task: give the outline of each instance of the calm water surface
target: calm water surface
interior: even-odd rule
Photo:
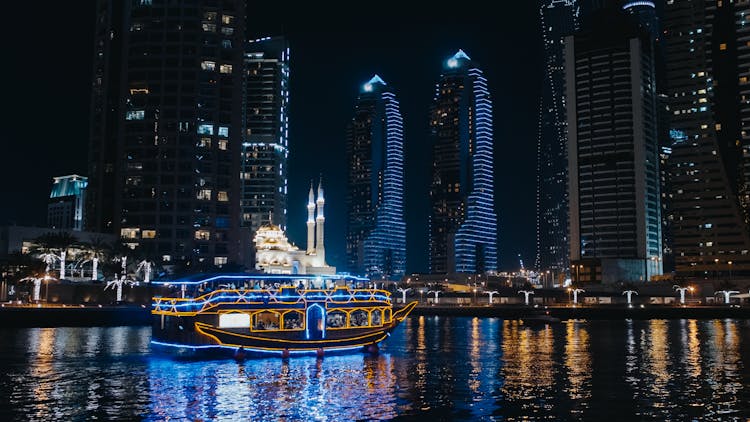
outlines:
[[[404,322],[383,345],[380,356],[360,355],[258,359],[239,363],[232,360],[180,361],[151,354],[149,327],[0,329],[0,420],[116,420],[120,419],[171,420],[359,420],[388,419],[477,420],[743,420],[750,418],[750,321],[726,320],[568,321],[552,328],[528,329],[514,321],[486,318],[413,317]]]

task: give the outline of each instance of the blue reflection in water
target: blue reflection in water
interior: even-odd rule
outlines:
[[[569,321],[550,327],[531,329],[516,321],[498,319],[429,317],[409,317],[382,346],[380,356],[357,354],[336,356],[257,359],[238,363],[232,360],[185,361],[151,353],[149,327],[0,329],[0,420],[111,420],[115,419],[178,420],[362,420],[392,419],[509,420],[536,419],[561,420],[740,420],[750,417],[750,321],[722,320]]]
[[[175,362],[167,359],[150,359],[148,371],[150,382],[149,394],[152,405],[150,419],[161,420],[168,418],[204,419],[295,420],[327,420],[390,419],[397,415],[397,386],[392,370],[392,357],[387,355],[371,356],[358,355],[330,356],[323,359],[303,357],[286,360],[270,359],[253,360],[238,364],[232,361],[208,361]]]

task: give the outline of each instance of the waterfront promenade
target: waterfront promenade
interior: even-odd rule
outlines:
[[[566,320],[570,319],[591,320],[656,319],[750,319],[750,305],[700,305],[690,306],[668,305],[635,305],[631,307],[624,305],[558,305],[554,306],[498,305],[436,305],[424,303],[414,309],[412,316],[437,316],[490,317],[506,319],[517,319],[547,311],[551,316]],[[124,326],[145,326],[151,323],[150,307],[146,305],[64,305],[29,305],[17,306],[5,304],[0,308],[0,327],[47,327]]]

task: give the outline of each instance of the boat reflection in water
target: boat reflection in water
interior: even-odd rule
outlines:
[[[236,358],[243,358],[247,356],[275,354],[284,357],[299,354],[318,354],[359,350],[376,353],[379,345],[418,303],[413,302],[394,312],[389,291],[368,288],[355,288],[369,280],[350,276],[328,275],[272,275],[222,274],[211,276],[204,275],[157,283],[174,288],[174,295],[154,297],[152,307],[152,345],[175,352],[181,355],[200,356],[233,353]]]
[[[394,358],[384,354],[340,354],[322,359],[308,358],[281,360],[274,358],[253,359],[237,364],[216,364],[222,361],[179,361],[163,358],[153,359],[149,366],[151,418],[155,420],[177,419],[183,420],[385,420],[394,418],[400,413],[397,381],[394,368]]]

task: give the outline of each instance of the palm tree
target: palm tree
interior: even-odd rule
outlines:
[[[91,281],[98,280],[98,265],[100,261],[104,261],[110,253],[113,247],[107,243],[100,237],[93,237],[91,241],[84,245],[84,257],[81,266],[88,262],[92,262],[92,270]]]
[[[66,261],[66,256],[70,247],[75,247],[79,245],[77,238],[69,233],[60,231],[62,232],[49,232],[35,239],[30,252],[43,260],[47,265],[47,272],[55,261],[60,261],[59,274],[59,280],[65,279]]]

